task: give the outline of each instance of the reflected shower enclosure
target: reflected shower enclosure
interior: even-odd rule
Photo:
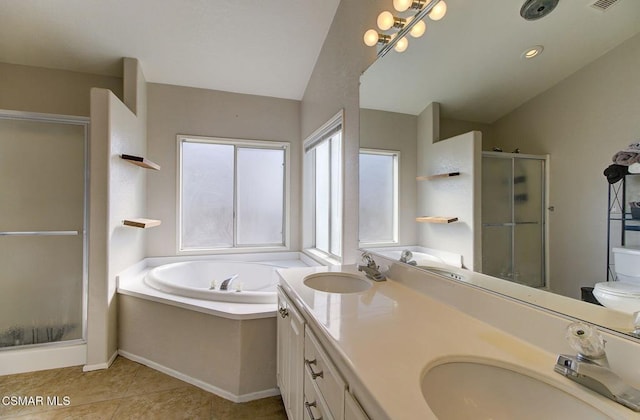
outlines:
[[[86,142],[89,119],[0,111],[0,349],[83,339],[86,308]]]
[[[482,159],[482,263],[483,273],[529,286],[541,288],[546,286],[545,243],[545,175],[546,157],[495,152],[484,152]]]

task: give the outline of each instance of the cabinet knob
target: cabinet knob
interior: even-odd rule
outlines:
[[[279,312],[281,317],[284,318],[286,318],[289,314],[287,309],[282,307],[278,309],[278,313]]]

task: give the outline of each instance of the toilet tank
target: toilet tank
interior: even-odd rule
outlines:
[[[613,248],[612,252],[613,252],[614,261],[616,276],[619,281],[635,282],[640,283],[640,248],[636,247],[622,247],[620,248]]]

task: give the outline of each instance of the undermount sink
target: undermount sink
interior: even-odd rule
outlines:
[[[306,286],[316,290],[331,293],[357,293],[365,291],[371,287],[371,283],[360,276],[347,273],[342,273],[331,272],[327,273],[319,273],[306,276],[303,282]]]
[[[562,418],[571,412],[571,418],[590,419],[607,418],[605,414],[585,402],[558,388],[526,374],[505,368],[482,363],[456,361],[437,365],[426,372],[421,381],[422,393],[431,410],[440,420],[455,419],[529,419]]]

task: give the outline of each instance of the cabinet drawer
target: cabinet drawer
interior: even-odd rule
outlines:
[[[304,348],[305,370],[305,376],[309,378],[311,383],[315,384],[319,392],[325,401],[334,418],[342,419],[344,411],[344,394],[346,387],[345,383],[336,368],[330,360],[309,328],[305,328],[305,344]]]
[[[316,384],[315,384],[310,375],[305,375],[304,386],[304,409],[303,416],[304,420],[335,420],[325,401],[320,394]]]

